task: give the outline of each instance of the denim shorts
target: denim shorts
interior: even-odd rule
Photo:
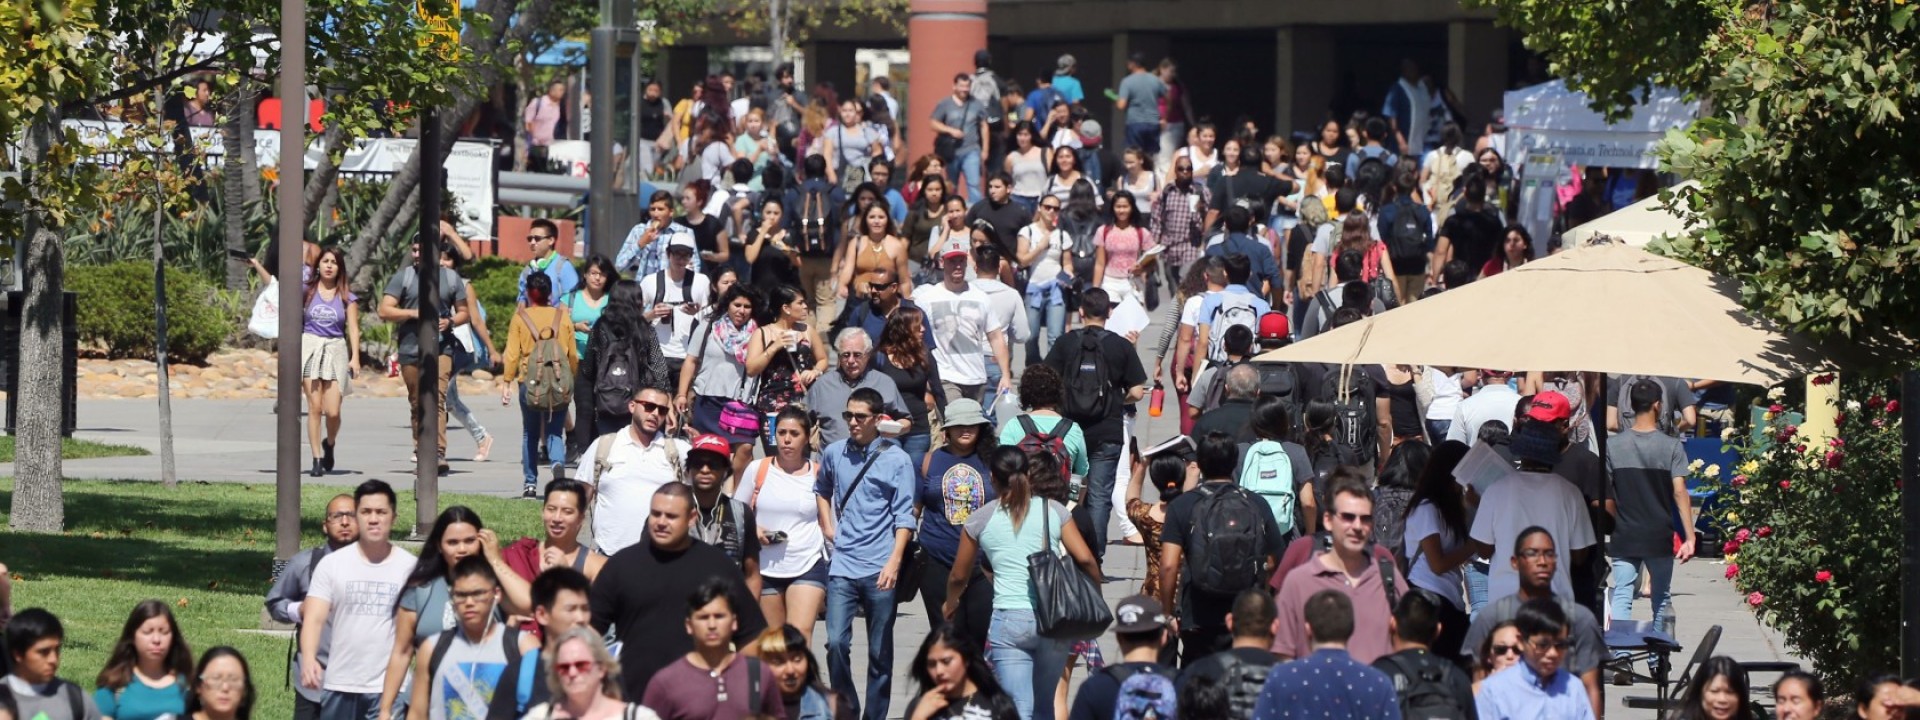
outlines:
[[[801,575],[790,578],[778,578],[763,576],[762,596],[781,595],[794,585],[807,586],[825,590],[827,586],[829,565],[828,560],[822,556]]]

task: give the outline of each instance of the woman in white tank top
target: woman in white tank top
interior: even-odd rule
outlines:
[[[1036,211],[1039,198],[1046,190],[1048,177],[1045,151],[1035,145],[1034,131],[1031,125],[1022,123],[1014,131],[1015,149],[1009,152],[1004,161],[1004,170],[1013,178],[1012,197],[1031,214]]]

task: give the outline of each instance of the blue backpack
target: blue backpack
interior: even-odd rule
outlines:
[[[1174,680],[1158,668],[1133,669],[1123,677],[1121,665],[1107,668],[1108,673],[1121,683],[1116,695],[1114,720],[1172,720],[1178,716],[1178,701]]]

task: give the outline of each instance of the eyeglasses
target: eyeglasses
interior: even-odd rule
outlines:
[[[201,684],[209,688],[221,690],[234,690],[243,688],[247,681],[244,677],[232,676],[222,676],[212,677],[201,677]]]
[[[842,413],[843,419],[849,423],[858,422],[864,422],[874,417],[874,413],[858,413],[850,411],[846,411]]]
[[[326,516],[326,521],[330,522],[335,520],[344,519],[352,519],[356,517],[355,511],[341,511],[330,513]]]
[[[1348,523],[1373,524],[1374,520],[1374,515],[1370,514],[1361,514],[1346,512],[1336,512],[1335,515],[1343,521]]]
[[[642,411],[650,413],[663,414],[667,412],[668,408],[664,405],[647,401],[643,401],[635,400]]]
[[[1490,655],[1496,657],[1511,654],[1520,654],[1523,648],[1517,644],[1512,645],[1500,644],[1496,644],[1491,647]]]
[[[493,594],[492,588],[487,590],[473,591],[455,591],[451,593],[452,599],[457,602],[484,600]]]
[[[868,354],[864,351],[843,351],[839,353],[839,357],[844,360],[862,358]]]
[[[1567,651],[1571,646],[1570,640],[1564,639],[1560,639],[1548,641],[1535,639],[1528,640],[1528,644],[1537,652],[1545,652],[1551,650],[1557,650],[1563,652]]]
[[[1550,559],[1558,557],[1555,549],[1541,549],[1530,548],[1517,550],[1516,555],[1524,559]]]
[[[563,675],[574,675],[583,674],[596,667],[598,662],[591,660],[581,660],[568,663],[562,663],[556,662],[554,666],[557,673]]]

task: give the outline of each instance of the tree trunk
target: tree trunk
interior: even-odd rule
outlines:
[[[500,68],[509,66],[516,48],[526,41],[541,25],[552,7],[553,0],[531,0],[513,18],[515,23],[509,28],[506,24],[513,8],[511,0],[482,1],[477,9],[493,20],[488,28],[467,28],[461,43],[489,60],[479,63],[469,89],[457,94],[451,106],[438,113],[441,126],[439,147],[431,149],[436,163],[444,163],[457,137],[460,122],[477,108],[490,88],[501,80]],[[347,253],[347,265],[356,269],[352,284],[356,292],[370,292],[375,281],[374,270],[366,262],[374,243],[411,223],[418,204],[408,207],[418,185],[424,148],[417,146],[405,165],[391,179],[387,192],[370,222],[359,231]]]
[[[317,218],[323,220],[323,226],[330,226],[321,215],[322,211],[330,207],[329,197],[337,200],[337,182],[339,171],[338,156],[344,149],[347,139],[343,126],[337,122],[329,125],[322,138],[322,156],[316,168],[308,175],[303,196],[303,204],[306,221],[310,226]]]
[[[165,285],[166,272],[163,233],[161,229],[165,227],[165,200],[157,194],[155,200],[155,231],[153,243],[154,287],[156,306],[156,335],[155,339],[157,387],[161,441],[161,464],[163,485],[169,489],[177,486],[174,437],[172,421],[167,339],[168,335],[168,301]]]
[[[769,10],[770,48],[773,54],[773,63],[776,68],[785,63],[787,55],[787,20],[789,0],[769,0]]]
[[[257,173],[257,163],[249,164],[248,158],[252,153],[243,151],[243,145],[250,147],[250,133],[245,133],[252,113],[242,109],[251,105],[249,83],[244,81],[236,91],[234,107],[227,113],[221,136],[224,151],[221,178],[222,220],[227,250],[251,254],[245,225],[248,196],[245,185],[245,176]],[[226,285],[230,292],[247,293],[251,267],[245,262],[229,257],[226,263]]]
[[[40,212],[28,212],[25,225],[26,245],[23,261],[25,299],[18,355],[16,439],[15,486],[12,498],[10,527],[17,531],[56,533],[64,528],[61,445],[61,432],[65,404],[61,396],[62,384],[64,254],[59,230]],[[35,187],[40,166],[60,137],[60,118],[57,106],[49,106],[41,117],[31,124],[22,140],[21,157],[27,187]]]

